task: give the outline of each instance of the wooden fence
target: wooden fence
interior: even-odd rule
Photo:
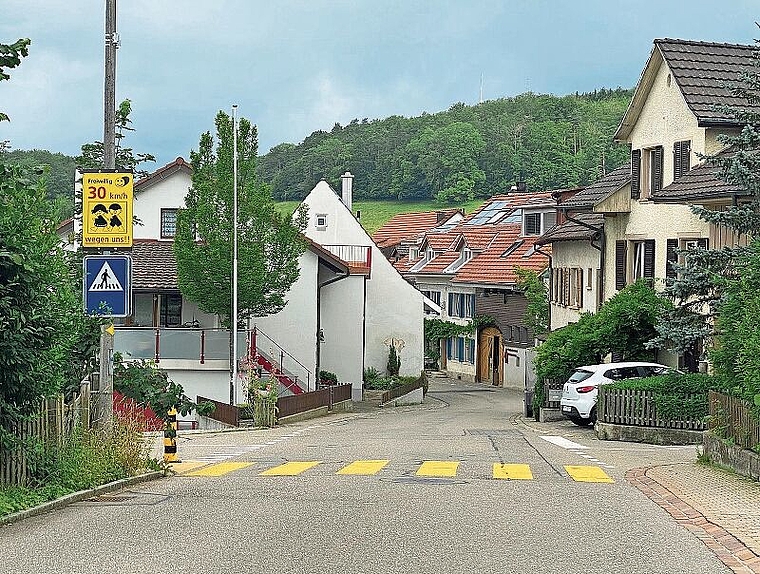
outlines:
[[[660,416],[657,411],[653,392],[629,389],[613,389],[600,385],[597,406],[598,422],[627,425],[662,428],[683,429],[702,431],[707,427],[703,420],[673,420]]]
[[[733,440],[736,445],[746,449],[750,449],[760,444],[760,420],[752,411],[751,405],[747,402],[737,398],[725,395],[711,390],[708,395],[709,413],[710,413],[709,428],[719,434],[723,438]]]
[[[401,386],[390,389],[384,392],[381,399],[381,404],[384,404],[411,392],[424,386],[424,382],[422,378],[419,379]]]
[[[241,409],[236,406],[221,402],[201,396],[196,396],[196,403],[200,404],[205,402],[209,402],[215,405],[215,409],[207,416],[212,419],[231,426],[239,426],[240,416],[240,411]]]
[[[78,426],[89,429],[91,422],[91,399],[89,383],[83,383],[80,388],[80,392],[69,404],[65,404],[63,395],[40,400],[38,408],[26,421],[16,425],[13,431],[17,444],[9,450],[0,446],[0,485],[23,485],[27,483],[33,469],[23,447],[31,442],[43,442],[59,445],[63,444]]]
[[[277,399],[277,419],[322,407],[327,407],[331,411],[335,403],[351,399],[351,383],[343,385],[331,385],[318,390],[298,395],[282,396]],[[242,409],[236,406],[206,398],[201,396],[197,396],[197,402],[209,401],[217,407],[208,417],[231,426],[239,426],[241,418],[245,418],[241,414]]]

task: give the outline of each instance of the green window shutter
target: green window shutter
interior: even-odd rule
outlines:
[[[640,198],[641,188],[640,184],[641,154],[641,150],[631,150],[631,198],[636,199]]]
[[[627,248],[627,242],[623,240],[616,241],[615,252],[616,257],[615,262],[615,286],[617,290],[622,290],[626,285]]]

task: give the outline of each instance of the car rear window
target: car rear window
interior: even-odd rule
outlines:
[[[583,381],[589,378],[593,373],[592,371],[583,370],[579,369],[572,374],[568,380],[568,382],[575,382],[575,383]]]

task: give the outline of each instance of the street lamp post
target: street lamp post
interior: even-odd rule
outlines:
[[[237,119],[237,104],[233,104],[232,109],[233,131],[233,238],[232,261],[232,313],[231,317],[232,325],[232,364],[230,388],[230,404],[235,404],[235,394],[238,376],[237,342],[238,336],[238,226],[238,163],[237,142],[238,138]]]

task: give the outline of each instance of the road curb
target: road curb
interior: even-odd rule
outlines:
[[[648,474],[653,467],[631,468],[625,475],[626,480],[673,517],[677,522],[692,533],[728,567],[736,574],[760,574],[760,557],[740,540],[716,523],[709,520],[704,515]]]
[[[92,489],[83,490],[75,492],[37,506],[8,515],[0,517],[0,526],[2,526],[13,523],[76,503],[97,496],[132,486],[144,482],[157,479],[165,476],[164,472],[158,471],[150,472],[108,483]]]

